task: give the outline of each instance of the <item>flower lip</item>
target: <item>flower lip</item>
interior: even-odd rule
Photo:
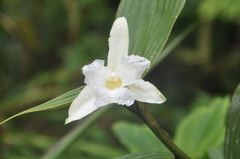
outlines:
[[[113,89],[122,87],[122,81],[121,77],[120,77],[114,72],[113,72],[109,75],[111,76],[108,76],[105,82],[106,89],[107,88],[111,90],[115,90]]]

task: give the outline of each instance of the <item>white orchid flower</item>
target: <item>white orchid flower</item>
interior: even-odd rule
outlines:
[[[128,55],[128,47],[129,41],[128,26],[126,18],[122,17],[116,19],[114,23],[110,32],[109,45],[108,62],[105,68],[103,60],[94,60],[91,64],[83,66],[82,71],[85,76],[85,81],[84,81],[87,85],[73,101],[68,112],[69,116],[66,120],[65,124],[66,124],[72,121],[80,119],[101,107],[112,103],[116,103],[122,105],[131,106],[135,100],[143,102],[152,103],[163,103],[166,99],[158,89],[152,84],[148,82],[141,79],[141,77],[145,70],[150,69],[150,61],[146,58],[135,55]]]

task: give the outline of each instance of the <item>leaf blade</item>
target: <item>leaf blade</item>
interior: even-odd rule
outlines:
[[[148,151],[158,151],[169,152],[169,151],[164,145],[164,144],[160,141],[158,139],[149,128],[145,125],[139,125],[132,123],[124,121],[118,121],[120,122],[116,122],[113,126],[113,130],[119,140],[124,146],[128,148],[128,150],[132,153]],[[141,139],[141,140],[138,139],[142,138]]]
[[[79,93],[85,87],[83,86],[76,89],[72,90],[57,97],[49,101],[34,107],[21,112],[10,117],[0,123],[0,125],[18,116],[29,113],[34,112],[42,111],[47,110],[57,109],[65,106],[70,105],[74,98],[76,98]]]
[[[239,134],[240,128],[240,88],[240,84],[239,84],[233,96],[228,114],[226,125],[226,129],[224,149],[225,158],[232,159],[239,158],[240,156],[240,143],[239,145],[240,139],[240,132]]]
[[[117,17],[123,16],[127,18],[129,26],[130,41],[129,48],[129,54],[133,54],[145,57],[151,61],[151,66],[153,64],[161,52],[167,40],[174,23],[181,11],[185,3],[185,0],[153,0],[149,1],[143,0],[122,0],[120,4],[119,9],[117,13]]]
[[[229,97],[227,96],[224,98],[215,98],[209,106],[203,106],[199,107],[193,111],[187,116],[182,120],[178,127],[176,132],[175,143],[183,150],[187,153],[193,158],[200,157],[205,153],[210,150],[220,146],[223,141],[225,128],[224,123],[229,102]]]

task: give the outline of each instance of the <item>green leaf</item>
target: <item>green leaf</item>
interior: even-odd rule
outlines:
[[[194,110],[187,116],[181,121],[177,129],[176,134],[175,142],[177,146],[178,146],[192,158],[201,157],[208,151],[220,146],[223,141],[224,137],[225,129],[224,123],[229,103],[229,97],[227,96],[223,98],[216,98],[207,106],[203,106],[199,107]]]
[[[133,54],[145,57],[150,60],[152,65],[157,58],[161,52],[169,36],[171,30],[175,21],[180,13],[184,5],[185,0],[122,0],[117,13],[117,17],[121,17],[123,16],[127,18],[129,27],[130,42],[129,47],[129,54]]]
[[[0,123],[0,125],[6,122],[11,119],[21,115],[33,112],[49,110],[56,109],[66,106],[69,106],[73,99],[77,97],[77,96],[81,91],[84,87],[85,86],[83,86],[76,89],[70,91],[55,98],[47,102],[34,107],[21,112],[17,114],[12,116],[5,120]]]
[[[132,153],[148,151],[158,151],[169,152],[169,151],[159,140],[153,133],[146,125],[139,125],[123,121],[119,121],[121,122],[116,122],[113,127],[113,130],[119,140],[124,146],[128,148],[128,150]]]
[[[240,84],[239,84],[233,96],[231,103],[230,108],[227,119],[226,126],[225,144],[224,150],[225,154],[225,158],[230,159],[235,159],[240,158],[240,118]]]
[[[86,118],[80,123],[72,130],[66,134],[63,138],[54,144],[49,150],[42,158],[45,159],[55,159],[62,155],[69,147],[73,145],[73,143],[77,141],[77,139],[81,137],[96,121],[97,120],[109,109],[111,105],[97,109],[99,110],[93,113],[95,114],[92,114],[87,117],[89,118]],[[87,147],[90,149],[88,146],[89,144],[87,145],[83,143],[82,143],[80,147],[82,148],[86,147],[85,148],[86,151]],[[96,153],[99,152],[99,148],[98,146],[98,150],[93,151]],[[96,147],[94,148],[96,149]]]
[[[223,148],[224,150],[223,145],[221,145],[221,146],[215,149],[208,152],[208,155],[210,159],[224,159],[224,153]]]
[[[117,159],[174,159],[174,158],[173,154],[166,152],[145,152],[143,153],[137,153],[124,156],[116,158]]]

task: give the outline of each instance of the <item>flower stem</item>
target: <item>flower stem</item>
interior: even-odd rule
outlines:
[[[138,103],[138,104],[126,108],[129,110],[133,113],[140,117],[147,125],[152,131],[161,141],[174,155],[175,157],[175,159],[190,159],[190,157],[188,156],[180,149],[173,143],[169,137],[159,125],[153,116],[144,104],[145,103],[139,102]]]

